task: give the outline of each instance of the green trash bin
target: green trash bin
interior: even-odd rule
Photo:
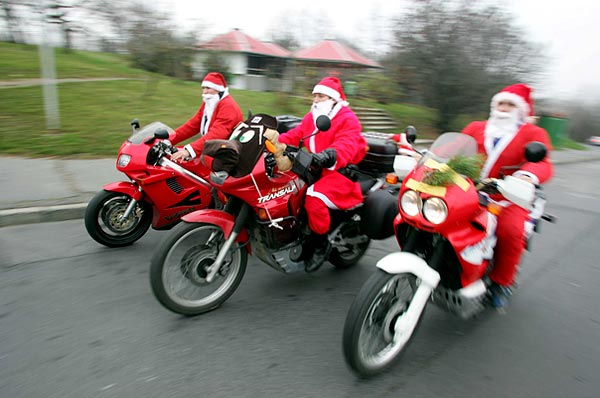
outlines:
[[[560,143],[560,141],[566,138],[567,127],[569,119],[561,117],[549,116],[540,116],[537,125],[543,128],[547,131],[550,136],[553,146],[555,146]]]
[[[356,95],[357,89],[357,82],[353,81],[346,81],[343,88],[346,95],[348,96],[352,96]]]

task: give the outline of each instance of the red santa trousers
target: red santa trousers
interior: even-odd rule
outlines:
[[[489,276],[492,281],[503,286],[508,286],[513,284],[517,268],[522,254],[525,249],[526,245],[524,237],[524,226],[529,217],[528,211],[516,205],[511,204],[504,208],[498,217],[498,222],[496,231],[497,241],[494,253],[494,266]]]

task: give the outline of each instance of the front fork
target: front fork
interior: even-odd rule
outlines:
[[[246,203],[242,203],[236,218],[233,228],[229,237],[225,241],[219,252],[215,261],[208,269],[207,275],[205,279],[207,283],[211,283],[222,266],[224,259],[246,223],[250,208]]]
[[[119,219],[119,222],[123,222],[128,218],[138,202],[135,198],[131,197],[131,200],[126,209]],[[138,190],[141,194],[142,192],[142,187],[138,185]]]

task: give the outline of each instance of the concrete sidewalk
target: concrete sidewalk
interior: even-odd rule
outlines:
[[[87,160],[59,159],[52,158],[34,159],[0,156],[0,185],[2,189],[0,196],[0,227],[16,225],[83,218],[87,203],[105,184],[116,181],[129,181],[125,175],[116,170],[115,158]],[[586,150],[562,150],[553,152],[552,157],[556,166],[570,163],[600,160],[600,147],[590,147]]]

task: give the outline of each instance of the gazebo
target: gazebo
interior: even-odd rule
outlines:
[[[329,67],[346,69],[351,68],[357,68],[361,69],[370,68],[383,68],[380,64],[360,54],[356,51],[338,41],[332,40],[324,40],[309,48],[299,50],[292,54],[292,58],[304,64],[318,65],[325,68]]]

